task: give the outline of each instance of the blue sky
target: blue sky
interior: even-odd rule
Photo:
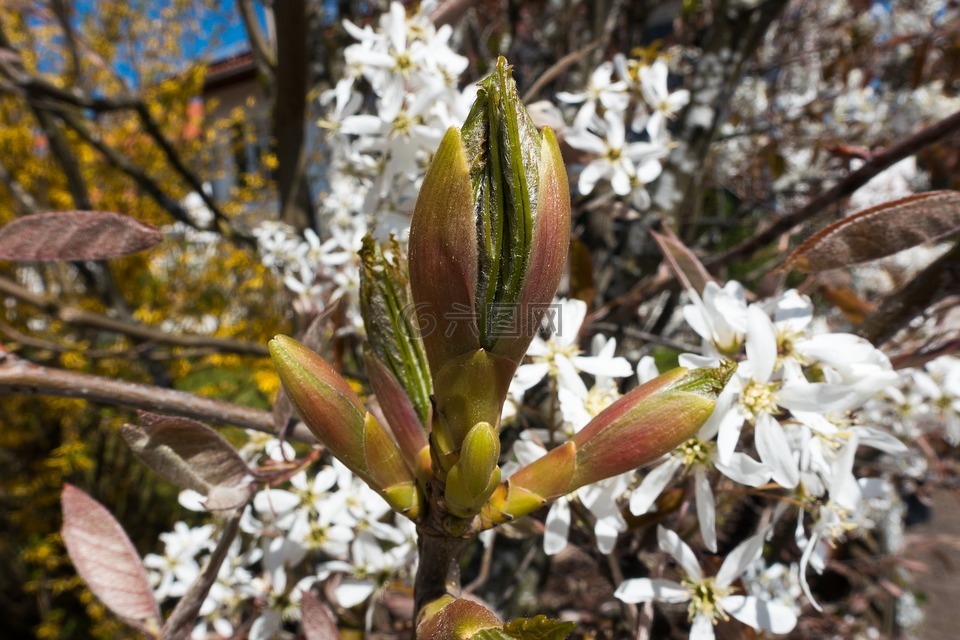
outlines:
[[[214,10],[204,16],[201,23],[203,32],[217,35],[209,40],[189,38],[183,40],[181,52],[184,64],[201,58],[210,61],[221,59],[240,52],[247,48],[246,34],[234,0],[219,0]],[[87,15],[103,11],[103,4],[94,0],[77,0],[74,5],[78,21]],[[133,68],[129,63],[125,63],[122,56],[116,61],[117,71],[132,83],[135,83]],[[41,68],[56,69],[64,62],[60,51],[51,51],[51,58],[41,61]],[[161,7],[168,5],[170,0],[160,0],[149,4],[148,14],[153,7],[158,12]],[[126,53],[130,59],[137,55],[137,51],[131,51]],[[265,21],[261,10],[260,19],[262,25]]]

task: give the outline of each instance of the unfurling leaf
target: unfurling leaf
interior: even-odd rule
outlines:
[[[821,230],[797,248],[785,261],[784,268],[814,273],[847,266],[888,256],[920,244],[941,239],[960,231],[960,192],[944,190],[918,194],[885,203],[853,214]]]
[[[403,388],[416,410],[422,425],[426,425],[430,410],[432,387],[426,355],[416,320],[409,290],[409,278],[405,260],[401,260],[399,243],[393,237],[387,246],[390,256],[386,255],[369,234],[364,237],[361,252],[362,268],[360,274],[360,305],[367,337],[372,353],[368,358],[374,358],[382,364]],[[389,406],[384,411],[389,414]],[[381,390],[374,388],[379,395]]]
[[[212,429],[196,421],[184,418],[158,415],[142,412],[140,426],[128,424],[121,426],[121,433],[132,451],[149,467],[171,482],[182,488],[192,489],[207,496],[206,508],[213,510],[231,509],[243,504],[250,495],[249,478],[252,474],[244,461],[230,444]]]
[[[101,260],[129,255],[159,245],[163,239],[162,233],[156,228],[131,217],[109,212],[75,210],[60,212],[41,212],[17,219],[0,228],[0,259],[23,261],[71,260]]]
[[[90,589],[112,612],[132,625],[145,630],[159,628],[160,614],[145,570],[137,552],[121,526],[101,504],[74,486],[66,484],[62,494],[63,527],[62,537],[68,553],[78,573]]]
[[[422,607],[417,627],[417,640],[467,640],[477,637],[478,633],[484,630],[500,631],[502,622],[493,612],[480,604],[471,600],[454,598],[446,595]]]

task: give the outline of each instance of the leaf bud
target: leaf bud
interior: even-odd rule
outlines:
[[[467,518],[477,514],[497,486],[500,480],[500,470],[498,466],[500,451],[500,443],[498,431],[487,422],[478,422],[467,434],[463,441],[458,461],[447,474],[445,488],[445,500],[447,510],[454,515],[463,518]]]

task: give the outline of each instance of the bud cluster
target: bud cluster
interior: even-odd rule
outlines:
[[[570,228],[569,188],[556,138],[548,126],[539,132],[521,103],[509,67],[502,57],[491,75],[479,83],[478,97],[463,127],[448,129],[426,174],[411,225],[408,266],[401,263],[396,242],[385,253],[369,239],[364,242],[361,301],[369,345],[365,358],[368,377],[378,402],[368,410],[342,377],[318,355],[290,338],[278,336],[269,345],[282,382],[304,422],[331,453],[383,495],[390,505],[432,534],[464,536],[522,516],[580,487],[649,463],[693,436],[713,411],[717,394],[733,373],[734,364],[695,370],[676,369],[630,392],[605,410],[569,441],[502,481],[500,466],[500,417],[510,382],[541,322],[535,311],[553,301],[565,264]]]

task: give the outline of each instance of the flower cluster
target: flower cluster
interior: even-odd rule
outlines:
[[[637,210],[644,211],[650,207],[651,199],[645,185],[654,181],[662,171],[662,161],[669,153],[671,141],[667,123],[689,102],[689,92],[683,88],[670,92],[668,88],[668,67],[665,59],[660,58],[649,64],[619,55],[614,60],[605,62],[592,72],[586,90],[577,93],[563,92],[556,94],[561,103],[580,105],[565,138],[568,144],[595,156],[579,173],[578,188],[581,194],[591,194],[600,180],[608,181],[614,194],[628,199]]]

